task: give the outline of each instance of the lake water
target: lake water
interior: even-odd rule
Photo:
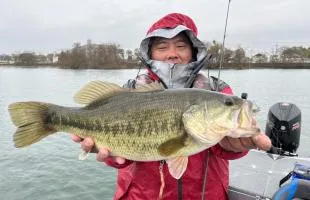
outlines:
[[[49,68],[35,68],[31,69],[0,67],[0,153],[0,199],[8,200],[59,199],[71,200],[84,199],[111,199],[114,192],[116,176],[116,170],[96,161],[95,155],[91,155],[87,161],[79,161],[78,156],[81,151],[79,144],[72,142],[68,134],[62,133],[53,135],[27,148],[17,149],[13,146],[12,137],[15,129],[10,120],[7,108],[10,103],[18,101],[43,101],[68,106],[78,106],[74,102],[72,97],[77,90],[91,80],[104,80],[121,84],[127,80],[136,76],[138,70],[68,70]],[[294,70],[266,69],[250,70],[226,70],[221,72],[221,78],[229,83],[233,89],[235,94],[239,95],[243,92],[248,92],[248,99],[254,100],[262,109],[257,119],[264,129],[268,110],[274,103],[283,101],[295,103],[302,110],[302,128],[301,143],[298,152],[300,156],[309,157],[310,133],[310,70]],[[211,75],[217,75],[217,71],[211,71]]]

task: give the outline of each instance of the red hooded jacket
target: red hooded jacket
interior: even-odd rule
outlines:
[[[228,200],[229,170],[229,160],[237,159],[245,155],[248,152],[236,153],[226,151],[216,144],[215,146],[189,157],[188,165],[186,170],[182,177],[182,200],[190,200],[201,199],[203,194],[207,200]],[[114,198],[115,200],[124,199],[135,200],[158,199],[162,183],[160,175],[160,161],[150,162],[140,162],[126,161],[125,164],[119,165],[114,162],[110,157],[106,162],[107,165],[118,168],[117,186]],[[191,18],[181,14],[174,13],[166,16],[158,21],[149,29],[148,33],[149,33],[160,28],[174,28],[178,25],[183,25],[191,29],[195,36],[197,35],[197,29]],[[164,184],[163,195],[163,200],[178,200],[178,185],[177,180],[172,177],[169,172],[166,163],[163,167]],[[229,85],[223,84],[221,88],[221,92],[228,93],[233,93]],[[195,80],[194,87],[204,87],[200,82]],[[205,172],[207,173],[205,185],[203,190]],[[149,79],[156,79],[152,75]],[[205,190],[204,194],[201,193]]]

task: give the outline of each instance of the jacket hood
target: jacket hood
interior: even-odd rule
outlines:
[[[186,81],[196,66],[198,66],[207,55],[207,49],[205,45],[197,37],[198,31],[195,24],[192,19],[185,15],[177,13],[172,13],[162,18],[153,24],[148,31],[146,37],[142,41],[140,47],[141,56],[151,68],[152,71],[164,81],[169,88],[174,88],[183,87]],[[162,37],[170,39],[181,33],[182,31],[186,34],[193,46],[194,52],[197,54],[193,56],[198,58],[187,64],[171,64],[161,61],[152,60],[149,55],[149,51],[151,47],[150,41],[152,37]]]
[[[197,38],[198,30],[193,20],[189,17],[183,14],[177,13],[172,13],[167,15],[160,19],[151,26],[147,32],[146,37],[142,41],[140,45],[140,49],[141,55],[145,61],[151,60],[148,54],[150,47],[150,39],[153,37],[162,37],[170,39],[174,37],[181,32],[185,32],[191,42],[197,53],[197,61],[201,60],[207,53],[207,49],[203,42]]]
[[[198,30],[193,20],[189,17],[183,14],[177,13],[172,13],[170,14],[169,14],[160,19],[151,26],[147,32],[147,35],[155,30],[159,29],[168,28],[172,29],[178,26],[179,25],[183,25],[191,30],[192,30],[197,38]]]

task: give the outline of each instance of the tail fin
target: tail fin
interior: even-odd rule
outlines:
[[[37,102],[20,102],[9,105],[9,110],[13,123],[18,127],[13,137],[14,142],[16,147],[18,148],[27,146],[37,142],[49,135],[56,132],[56,130],[48,125],[46,121],[48,116],[47,114],[48,108],[48,104]]]

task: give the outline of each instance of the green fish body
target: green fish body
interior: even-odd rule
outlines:
[[[75,99],[78,103],[85,104],[85,107],[64,107],[48,103],[36,102],[22,102],[14,103],[9,106],[12,121],[17,127],[14,137],[15,146],[19,148],[30,145],[53,133],[60,132],[73,133],[83,138],[91,137],[94,141],[97,148],[107,147],[113,156],[120,156],[130,160],[143,161],[169,160],[184,166],[182,170],[176,172],[170,171],[175,178],[179,178],[186,169],[188,156],[199,152],[216,144],[225,136],[238,137],[247,137],[256,135],[260,132],[258,128],[252,126],[253,113],[253,106],[251,102],[237,97],[200,89],[176,89],[164,90],[156,83],[143,86],[137,89],[120,88],[117,84],[97,81],[88,84],[76,94]],[[176,168],[172,163],[171,168]]]

